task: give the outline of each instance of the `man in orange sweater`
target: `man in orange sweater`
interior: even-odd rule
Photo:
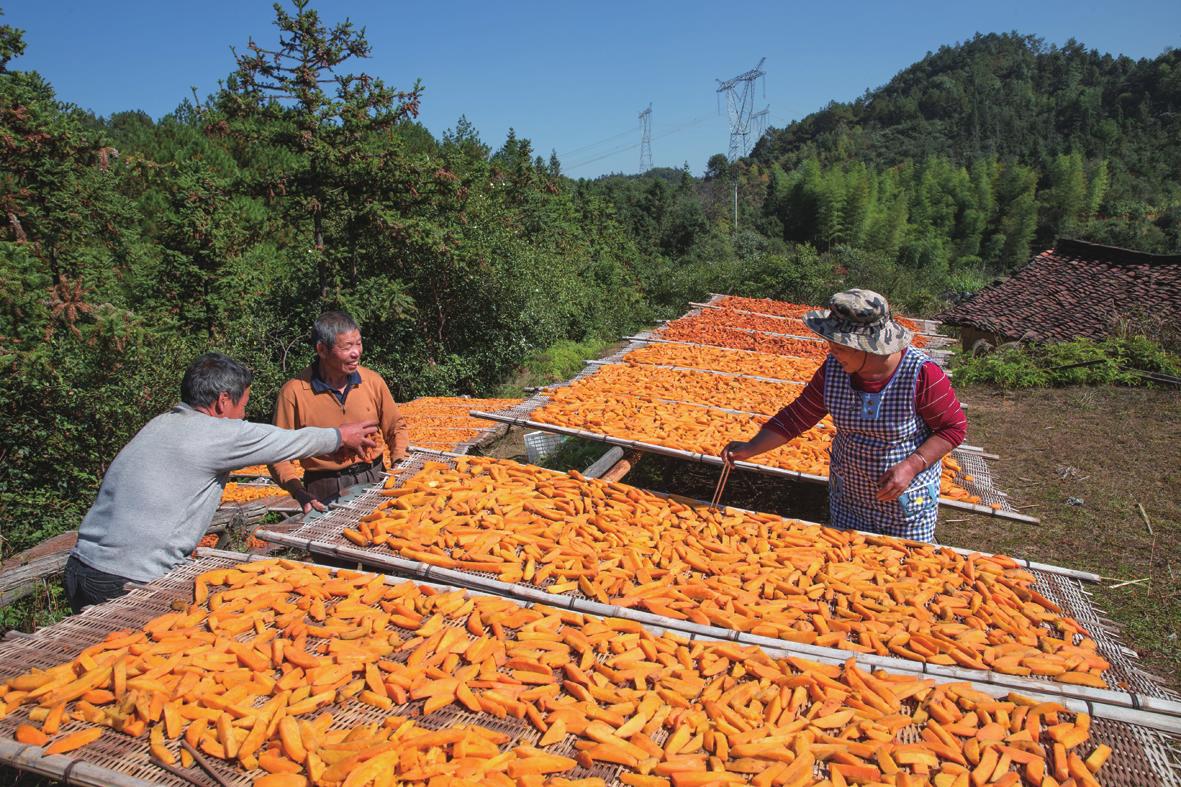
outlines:
[[[296,377],[286,382],[279,392],[275,410],[274,425],[289,429],[308,426],[331,427],[354,421],[376,421],[394,462],[406,457],[409,439],[407,427],[382,376],[358,363],[363,349],[360,330],[356,322],[344,311],[332,311],[321,315],[313,326],[311,339],[317,358]],[[380,480],[384,467],[381,453],[374,451],[366,458],[337,455],[299,460],[306,472],[302,480],[297,476],[294,462],[282,462],[269,466],[272,477],[302,505],[305,514],[313,509],[321,511],[353,485],[374,483]]]

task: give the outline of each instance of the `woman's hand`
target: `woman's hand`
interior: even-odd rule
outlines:
[[[918,472],[923,469],[920,465],[921,459],[912,454],[890,468],[878,480],[877,500],[884,502],[895,500],[908,488],[911,482]]]
[[[754,449],[748,441],[732,441],[725,447],[721,453],[721,457],[724,463],[729,464],[738,461],[744,461],[760,453]]]

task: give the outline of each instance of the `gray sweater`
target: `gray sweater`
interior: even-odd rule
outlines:
[[[117,455],[105,474],[96,500],[80,525],[77,544],[71,553],[91,568],[144,583],[158,578],[186,559],[207,529],[221,497],[229,472],[239,467],[331,453],[340,446],[338,429],[310,427],[292,431],[236,419],[215,418],[181,404],[149,421]]]

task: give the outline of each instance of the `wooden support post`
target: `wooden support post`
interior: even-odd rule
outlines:
[[[602,456],[583,471],[583,476],[590,478],[600,478],[618,462],[623,457],[624,453],[623,449],[617,446],[613,446],[606,451]]]
[[[637,451],[632,451],[615,463],[602,477],[603,481],[615,482],[620,481],[640,460],[642,454]]]

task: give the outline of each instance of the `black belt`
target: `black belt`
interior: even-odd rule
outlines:
[[[329,471],[308,471],[302,480],[305,485],[319,480],[349,476],[356,477],[375,469],[379,471],[384,469],[383,459],[379,458],[367,463],[355,463],[339,470]]]

